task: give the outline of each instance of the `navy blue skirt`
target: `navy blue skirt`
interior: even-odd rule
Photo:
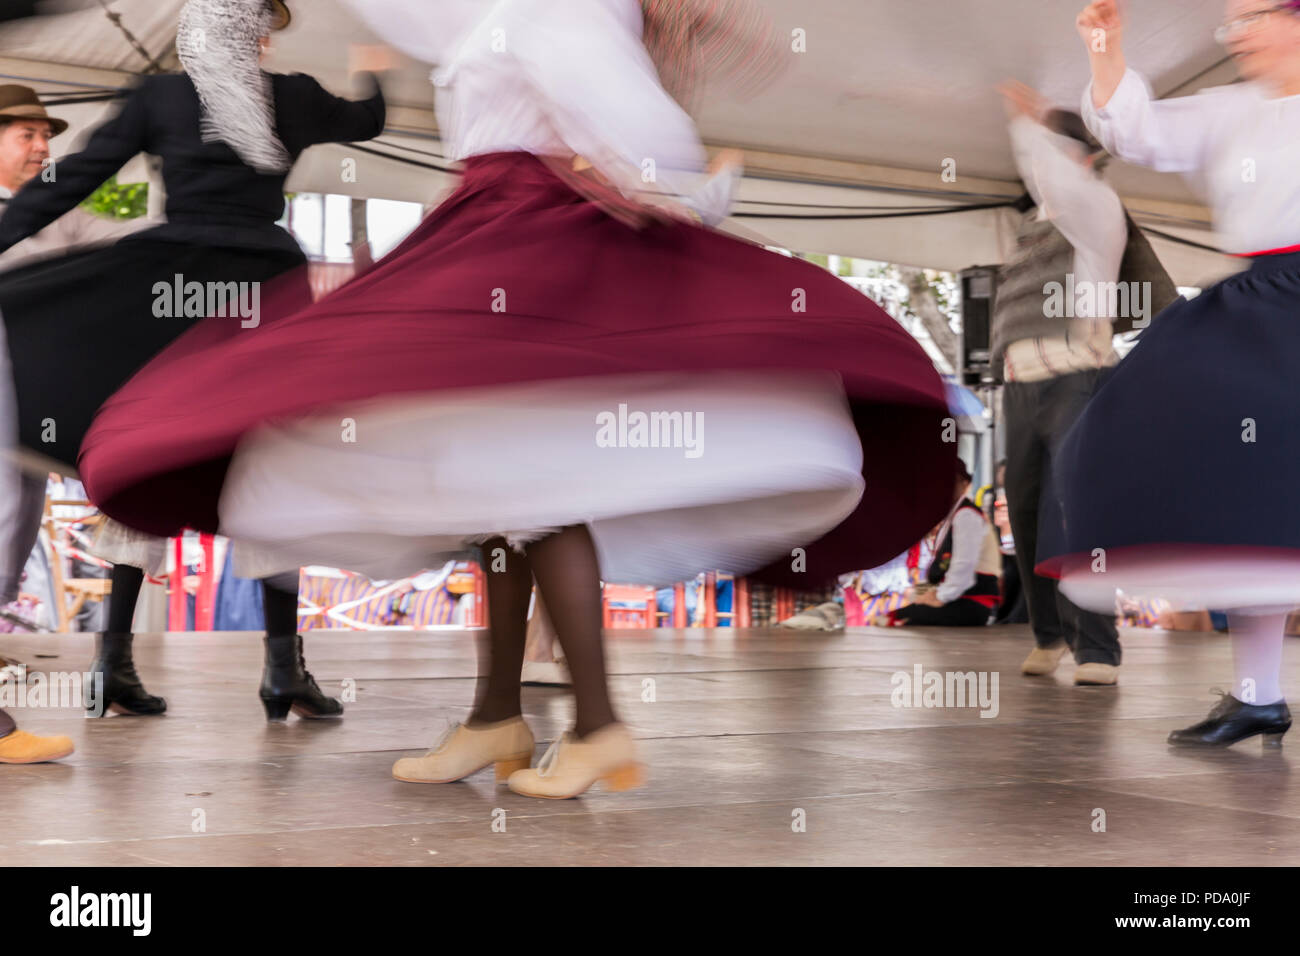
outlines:
[[[1062,516],[1059,535],[1046,536],[1038,556],[1041,571],[1060,574],[1063,565],[1100,562],[1099,572],[1118,554],[1142,555],[1148,568],[1164,553],[1174,566],[1191,554],[1300,554],[1300,253],[1255,258],[1249,270],[1224,280],[1190,300],[1180,300],[1156,317],[1130,353],[1100,382],[1088,406],[1065,439],[1054,465],[1053,482]]]

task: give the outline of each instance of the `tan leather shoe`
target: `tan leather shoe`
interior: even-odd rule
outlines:
[[[536,769],[521,769],[510,776],[508,783],[511,790],[522,795],[553,799],[565,799],[578,796],[599,781],[603,781],[607,789],[619,791],[632,789],[644,785],[644,768],[637,760],[633,740],[623,724],[612,723],[579,741],[569,732],[553,743]]]
[[[451,783],[473,774],[495,763],[497,783],[503,782],[514,772],[530,766],[534,747],[534,736],[521,716],[499,722],[479,725],[453,724],[428,753],[421,757],[402,758],[395,762],[392,773],[397,780],[415,783]]]
[[[1062,658],[1068,652],[1068,647],[1064,642],[1059,645],[1051,648],[1035,647],[1022,664],[1022,674],[1034,676],[1042,676],[1052,674],[1057,668]]]
[[[15,730],[0,740],[0,763],[22,764],[52,761],[66,757],[75,752],[72,740],[65,736],[40,737],[20,730]]]
[[[1117,683],[1119,666],[1095,662],[1080,664],[1075,673],[1074,680],[1075,685],[1113,685]]]

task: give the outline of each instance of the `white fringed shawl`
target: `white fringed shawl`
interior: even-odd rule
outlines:
[[[262,173],[282,173],[290,167],[290,157],[275,133],[273,100],[269,76],[260,69],[259,38],[270,34],[272,18],[269,5],[263,0],[188,0],[180,16],[177,40],[178,57],[197,89],[202,107],[201,135],[205,142],[225,142],[250,166]]]

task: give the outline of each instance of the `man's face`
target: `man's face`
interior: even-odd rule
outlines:
[[[40,173],[50,154],[49,141],[52,134],[51,124],[44,120],[20,120],[11,121],[0,133],[0,185],[14,191]]]

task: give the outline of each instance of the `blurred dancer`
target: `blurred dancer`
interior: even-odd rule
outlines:
[[[219,521],[225,532],[292,567],[305,556],[383,577],[474,541],[483,545],[491,629],[480,671],[486,675],[471,715],[427,755],[397,761],[394,776],[417,783],[449,783],[492,765],[517,793],[573,798],[598,781],[623,789],[643,779],[636,747],[610,702],[601,637],[601,579],[670,583],[719,566],[743,573],[765,566],[770,581],[806,586],[896,555],[948,511],[955,446],[942,441],[944,387],[921,347],[885,312],[825,271],[699,227],[724,219],[740,169],[726,158],[707,176],[706,156],[683,102],[706,71],[754,84],[773,74],[782,56],[768,24],[749,3],[700,0],[507,0],[494,4],[364,0],[353,7],[397,47],[435,65],[440,127],[451,155],[467,162],[461,187],[372,271],[301,313],[273,321],[255,341],[208,323],[150,365],[104,408],[83,449],[82,470],[106,511],[147,531],[218,524],[216,484],[224,478]],[[576,723],[532,770],[533,736],[521,716],[519,690],[529,592],[534,577],[561,643],[575,689]],[[173,419],[174,396],[195,388],[220,395],[217,414]],[[267,377],[270,355],[312,349],[287,376]],[[211,373],[237,356],[243,375],[238,383]],[[339,441],[343,414],[356,425],[355,441]],[[671,431],[647,437],[650,413]],[[769,454],[774,433],[782,434],[782,456]],[[868,441],[880,460],[863,463]]]
[[[1294,398],[1294,370],[1300,363],[1300,330],[1295,321],[1300,292],[1300,2],[1267,5],[1259,0],[1232,0],[1218,34],[1246,82],[1156,102],[1144,80],[1124,62],[1121,12],[1114,2],[1091,3],[1078,17],[1077,26],[1089,50],[1093,77],[1083,103],[1086,123],[1112,153],[1134,163],[1204,178],[1223,247],[1250,260],[1250,270],[1231,277],[1161,315],[1096,394],[1063,447],[1056,472],[1064,484],[1068,532],[1063,559],[1050,562],[1073,600],[1100,610],[1114,606],[1116,587],[1133,596],[1159,594],[1179,605],[1229,608],[1236,682],[1204,721],[1169,735],[1173,744],[1226,745],[1257,734],[1278,743],[1292,721],[1279,681],[1285,611],[1300,603],[1300,405]],[[1135,494],[1134,489],[1155,487],[1159,494]]]
[[[50,140],[68,129],[67,121],[49,115],[33,89],[18,85],[0,85],[0,209],[4,208],[17,191],[48,167]],[[47,479],[45,473],[25,473],[6,457],[0,460],[0,607],[17,598],[24,568],[38,538],[44,507]],[[40,259],[110,242],[140,228],[141,223],[106,220],[79,209],[72,209],[27,239],[0,254],[0,270],[8,271]],[[0,762],[23,763],[57,759],[73,752],[72,740],[64,736],[41,737],[17,730],[11,718],[0,711]],[[0,334],[0,389],[9,389],[9,364],[4,336]],[[0,431],[11,431],[12,422],[0,423]],[[13,434],[2,434],[0,441],[12,443]]]
[[[48,168],[50,140],[68,129],[67,121],[49,115],[33,89],[18,85],[0,85],[0,213],[22,186]],[[0,606],[16,599],[23,570],[38,537],[46,490],[46,474],[23,472],[7,459],[0,460]],[[39,231],[0,254],[0,271],[9,271],[37,260],[113,242],[145,225],[143,220],[108,220],[75,207]],[[6,343],[0,335],[0,374],[7,383],[9,374]]]
[[[1087,134],[1078,115],[1052,109],[1036,91],[1016,82],[1002,86],[1011,120],[1010,131],[1017,166],[1032,203],[1020,221],[1015,254],[1001,270],[992,327],[992,363],[1004,381],[1004,406],[1007,434],[1006,491],[1017,562],[1036,645],[1021,666],[1025,675],[1051,675],[1068,649],[1077,661],[1074,684],[1115,685],[1122,654],[1113,615],[1081,610],[1059,592],[1056,581],[1033,572],[1039,542],[1057,542],[1060,529],[1039,522],[1056,522],[1061,514],[1052,497],[1051,468],[1062,438],[1085,406],[1103,371],[1119,360],[1112,343],[1114,332],[1130,329],[1138,307],[1149,317],[1176,297],[1177,292],[1137,228],[1130,223],[1118,196],[1098,173],[1105,155]],[[1158,303],[1126,297],[1123,315],[1106,296],[1119,280],[1149,291]],[[1052,309],[1048,289],[1071,300]],[[1139,266],[1125,269],[1126,246]]]
[[[146,76],[115,117],[96,130],[84,150],[57,162],[57,175],[32,177],[0,217],[0,250],[22,249],[141,150],[162,157],[168,221],[106,248],[43,261],[0,277],[0,303],[12,364],[21,455],[49,471],[73,467],[83,437],[98,406],[141,365],[206,314],[229,315],[244,335],[256,335],[261,309],[281,299],[298,305],[311,301],[303,269],[266,291],[261,284],[306,263],[295,240],[276,223],[283,210],[283,184],[297,155],[312,144],[370,139],[382,132],[386,110],[377,82],[369,99],[354,103],[328,94],[311,76],[266,74],[259,63],[268,34],[289,24],[289,8],[280,0],[189,0],[182,13],[177,44],[184,74]],[[87,701],[92,710],[156,716],[167,709],[164,699],[146,693],[133,665],[131,622],[145,567],[155,570],[162,559],[163,542],[109,526],[96,551],[115,563],[106,631],[99,636],[92,673],[104,673],[104,701]],[[269,718],[281,719],[292,709],[304,717],[338,716],[342,704],[322,694],[304,664],[298,627],[296,575],[291,589],[265,584],[266,662],[260,693]],[[15,554],[34,545],[37,527],[24,512],[12,526]],[[365,54],[382,70],[388,60]]]

